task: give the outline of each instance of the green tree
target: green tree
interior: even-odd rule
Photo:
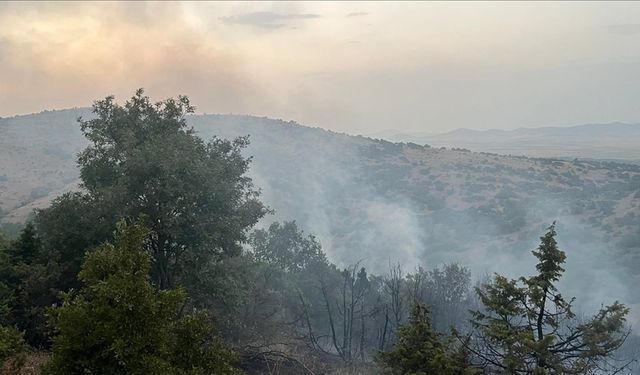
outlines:
[[[557,248],[555,222],[542,237],[540,245],[532,254],[539,260],[536,266],[538,273],[534,276],[511,280],[497,274],[493,281],[476,290],[484,306],[483,310],[473,312],[471,324],[475,329],[469,348],[481,364],[495,373],[506,374],[594,374],[610,368],[608,362],[626,339],[625,318],[629,309],[617,302],[600,310],[590,319],[579,319],[572,310],[573,299],[567,301],[557,289],[556,285],[565,270],[561,267],[566,258],[565,253]]]
[[[286,271],[295,273],[305,271],[314,266],[323,265],[327,265],[328,263],[320,244],[313,235],[305,235],[297,226],[295,221],[281,223],[275,222],[271,224],[267,230],[259,229],[252,233],[250,240],[256,259],[279,267]]]
[[[14,242],[10,248],[10,254],[12,258],[12,262],[15,264],[19,263],[30,264],[40,252],[42,244],[40,238],[37,233],[34,225],[32,222],[28,222],[20,233],[18,240]]]
[[[29,344],[37,347],[44,346],[48,343],[48,335],[49,331],[46,325],[45,306],[50,305],[56,301],[55,294],[42,281],[56,279],[59,274],[56,269],[39,264],[38,257],[41,256],[42,242],[32,222],[28,222],[17,237],[8,248],[9,265],[2,274],[3,283],[11,289],[10,302],[6,317],[6,323],[14,325],[25,332],[25,338]]]
[[[238,372],[232,367],[234,356],[217,341],[212,340],[206,315],[198,313],[180,317],[187,296],[182,290],[176,289],[157,291],[150,282],[149,273],[151,262],[149,232],[139,221],[129,226],[120,221],[114,245],[107,243],[88,253],[79,275],[80,279],[85,285],[82,289],[65,294],[62,305],[51,309],[52,323],[57,332],[53,347],[53,357],[45,369],[45,374],[78,374],[82,373],[103,374],[234,374]]]
[[[204,304],[203,298],[210,298],[206,292],[214,286],[202,281],[222,258],[238,254],[248,238],[248,231],[266,212],[250,179],[245,176],[250,161],[240,154],[248,142],[245,137],[230,141],[215,138],[207,142],[199,138],[186,124],[186,116],[194,110],[185,96],[152,104],[140,89],[125,105],[118,105],[111,96],[93,105],[94,116],[88,120],[79,119],[81,128],[91,144],[78,156],[83,192],[68,193],[54,200],[51,206],[36,212],[33,227],[28,228],[29,236],[18,240],[19,253],[30,258],[29,262],[22,261],[18,271],[20,282],[17,304],[13,314],[20,328],[26,330],[26,340],[33,346],[48,346],[45,311],[47,306],[58,301],[59,292],[82,286],[77,277],[86,251],[106,241],[112,241],[116,222],[121,218],[132,219],[144,214],[147,218],[152,255],[151,275],[155,285],[161,290],[181,285],[199,299],[194,300],[199,306]],[[35,242],[24,241],[31,237],[41,245],[38,250]],[[0,284],[0,295],[4,292]]]
[[[413,307],[408,324],[400,327],[397,340],[391,351],[380,353],[378,360],[385,373],[401,375],[453,375],[474,374],[473,369],[467,365],[467,358],[464,352],[451,348],[450,342],[446,341],[441,334],[437,333],[432,327],[430,310],[425,304],[417,303]]]
[[[1,230],[0,232],[0,367],[4,370],[16,370],[23,362],[25,358],[24,354],[26,347],[23,332],[11,324],[13,322],[11,311],[14,306],[16,298],[16,287],[18,282],[14,268],[14,250],[11,243]]]
[[[24,358],[24,352],[26,348],[23,332],[11,325],[11,310],[15,302],[15,293],[16,283],[15,272],[13,268],[12,253],[11,244],[2,231],[0,231],[0,369],[14,369],[20,366]]]
[[[111,208],[101,204],[98,200],[87,194],[78,192],[70,192],[55,199],[50,207],[37,211],[35,222],[36,231],[42,242],[42,250],[36,260],[35,264],[59,268],[59,275],[55,284],[49,285],[49,289],[53,289],[53,293],[79,287],[77,276],[86,251],[112,238],[114,230],[114,225],[118,220]]]
[[[251,249],[240,256],[226,259],[215,266],[201,281],[203,285],[197,289],[210,295],[206,305],[219,318],[226,337],[236,344],[241,345],[260,343],[265,346],[273,342],[295,341],[294,337],[300,336],[293,329],[292,321],[300,321],[298,304],[301,297],[317,291],[316,279],[321,275],[326,277],[329,272],[329,264],[323,251],[314,236],[308,235],[298,229],[294,221],[271,224],[268,229],[258,229],[251,234],[249,242]],[[201,301],[206,296],[194,296]]]
[[[66,194],[54,200],[50,207],[37,212],[34,222],[35,232],[31,229],[22,233],[12,246],[15,249],[22,248],[18,253],[30,254],[29,261],[11,265],[18,282],[14,289],[16,296],[12,310],[13,321],[25,332],[25,338],[31,346],[45,348],[50,346],[50,330],[47,323],[46,311],[49,306],[59,302],[59,292],[82,286],[77,277],[86,250],[112,238],[116,218],[108,207],[98,204],[97,200],[86,194],[75,192]]]
[[[245,176],[250,160],[243,157],[241,151],[248,143],[247,137],[229,141],[215,138],[208,142],[203,142],[186,123],[186,116],[194,110],[185,96],[154,103],[139,89],[134,96],[122,106],[117,104],[112,96],[94,103],[94,118],[80,121],[80,126],[90,145],[78,156],[82,185],[87,193],[66,195],[38,214],[37,223],[49,250],[60,257],[59,262],[77,266],[75,272],[87,248],[109,239],[115,222],[121,217],[134,218],[143,213],[148,219],[153,257],[152,274],[154,280],[161,289],[168,288],[181,284],[187,286],[208,264],[221,256],[238,254],[247,238],[247,232],[266,212],[250,179]]]
[[[2,229],[0,229],[0,251],[6,251],[8,248],[10,243],[9,239]]]
[[[0,371],[15,371],[24,364],[26,347],[22,332],[16,328],[11,326],[4,326],[0,325]],[[7,372],[11,374],[15,372]]]
[[[9,318],[11,309],[14,303],[15,291],[13,265],[11,261],[9,246],[10,247],[9,241],[0,230],[0,324],[6,324]]]

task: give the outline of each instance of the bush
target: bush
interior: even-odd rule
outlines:
[[[0,326],[0,361],[2,364],[2,373],[13,373],[23,365],[26,357],[25,352],[26,350],[26,346],[24,342],[23,333],[14,327],[8,326]]]
[[[66,293],[62,306],[53,308],[51,312],[52,322],[58,333],[54,340],[52,360],[46,365],[43,373],[52,375],[73,374],[188,374],[192,375],[209,374],[237,374],[232,365],[236,357],[218,341],[213,340],[208,319],[204,314],[182,315],[186,297],[184,290],[176,289],[159,291],[151,284],[149,276],[151,258],[146,241],[150,232],[139,223],[127,226],[122,221],[118,226],[115,245],[105,244],[88,254],[79,275],[85,286],[77,292]]]
[[[432,328],[431,313],[428,307],[423,304],[415,304],[408,323],[399,329],[397,341],[390,352],[381,352],[376,359],[384,374],[393,375],[403,375],[407,374],[418,375],[428,375],[432,374],[445,375],[472,375],[478,373],[469,365],[467,353],[456,348],[452,348],[451,344]]]

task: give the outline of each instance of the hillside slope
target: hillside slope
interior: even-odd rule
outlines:
[[[445,262],[457,261],[469,266],[478,274],[496,271],[518,274],[533,272],[529,253],[538,241],[537,236],[554,220],[558,221],[560,245],[569,253],[568,280],[574,295],[589,290],[590,303],[599,304],[603,297],[640,301],[640,293],[625,286],[640,280],[635,270],[640,263],[640,166],[592,161],[569,161],[503,156],[459,150],[446,150],[345,135],[283,121],[247,116],[221,115],[197,115],[188,119],[202,138],[250,135],[251,143],[246,154],[253,157],[251,176],[263,192],[263,200],[277,212],[264,221],[296,219],[306,231],[317,234],[332,260],[345,264],[361,261],[376,272],[384,272],[390,262],[402,262],[408,271],[419,264],[429,267]],[[22,221],[33,208],[44,206],[61,192],[76,188],[78,175],[73,156],[86,145],[74,120],[80,115],[88,115],[85,109],[48,112],[0,120],[0,205],[4,222]]]

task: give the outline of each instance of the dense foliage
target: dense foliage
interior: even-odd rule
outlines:
[[[25,359],[25,355],[26,347],[22,333],[14,327],[8,326],[0,326],[0,362],[1,368],[5,371],[14,371],[21,367]]]
[[[240,154],[248,139],[239,138],[232,142],[216,139],[205,143],[186,126],[185,115],[194,111],[186,97],[152,104],[140,89],[132,99],[123,106],[117,105],[111,97],[95,103],[94,111],[98,118],[80,122],[82,130],[91,143],[78,157],[83,188],[87,189],[87,194],[114,217],[134,217],[140,214],[146,214],[151,231],[150,238],[154,258],[153,277],[161,288],[173,287],[200,264],[206,264],[215,256],[239,254],[241,241],[246,240],[246,229],[254,225],[265,212],[249,179],[245,175],[249,161]]]
[[[186,123],[186,116],[194,110],[185,96],[153,104],[140,90],[122,106],[109,97],[94,104],[94,116],[79,123],[89,143],[78,158],[82,181],[81,191],[64,194],[35,216],[13,240],[0,235],[0,350],[5,358],[21,358],[25,342],[35,349],[53,351],[46,373],[216,374],[237,373],[236,365],[246,373],[317,374],[338,371],[375,373],[464,375],[479,373],[540,374],[581,373],[604,368],[624,341],[626,307],[618,303],[602,309],[592,320],[579,321],[566,300],[555,290],[565,258],[555,242],[555,227],[551,228],[534,254],[539,260],[537,276],[512,280],[499,276],[473,293],[471,271],[455,263],[405,271],[400,262],[389,262],[388,268],[374,275],[366,266],[369,259],[339,266],[330,262],[317,238],[301,230],[295,221],[275,222],[260,229],[252,228],[267,212],[247,174],[250,160],[241,155],[248,139],[202,141]],[[367,165],[370,189],[390,192],[397,188],[380,184],[405,178],[408,172],[383,162]],[[495,197],[504,203],[501,215],[521,217],[523,213],[512,191],[501,190]],[[434,193],[420,198],[429,210],[442,212],[445,189],[434,180]],[[359,246],[386,246],[393,252],[396,242],[372,244],[352,235],[350,223],[343,223],[339,238],[350,245],[363,240]],[[382,142],[364,151],[396,158],[406,148]],[[404,228],[405,222],[390,214],[386,232]],[[492,207],[477,208],[479,216],[495,214]],[[294,205],[305,199],[301,196],[286,196]],[[446,248],[453,242],[433,242],[432,246]],[[287,171],[280,171],[281,183],[288,182]],[[512,233],[514,227],[497,228],[497,232]],[[523,226],[523,221],[511,220],[512,226]],[[375,179],[376,175],[390,175],[394,178]],[[408,145],[413,152],[423,147]]]
[[[239,153],[248,141],[244,138],[228,141],[215,138],[208,142],[201,141],[185,123],[185,116],[193,110],[185,96],[154,104],[140,90],[123,106],[116,104],[111,96],[94,104],[94,118],[80,121],[80,125],[90,144],[78,157],[84,191],[65,194],[55,200],[50,207],[38,211],[34,220],[16,243],[16,251],[22,254],[13,260],[24,265],[15,269],[25,277],[17,277],[20,303],[13,310],[14,322],[27,332],[27,341],[34,346],[49,346],[45,314],[46,307],[57,301],[59,292],[80,286],[77,276],[86,251],[112,238],[116,222],[121,218],[147,217],[153,259],[151,276],[157,287],[164,289],[181,285],[195,295],[197,287],[212,288],[200,281],[213,265],[224,257],[239,254],[242,243],[247,241],[248,231],[266,211],[258,199],[250,179],[244,176],[250,162]]]
[[[472,367],[466,351],[462,348],[453,348],[450,342],[443,340],[443,335],[437,332],[432,328],[429,308],[425,305],[418,303],[414,306],[408,323],[400,328],[397,340],[391,351],[381,353],[379,359],[386,373],[401,375],[427,375],[431,374],[448,375],[474,375],[477,371]]]
[[[115,244],[106,243],[88,253],[78,276],[84,285],[80,290],[65,294],[62,305],[51,310],[53,326],[57,329],[53,347],[53,357],[45,369],[45,374],[79,374],[83,373],[100,374],[233,374],[233,355],[216,341],[210,342],[211,334],[206,315],[198,313],[180,316],[187,295],[179,289],[157,291],[150,282],[151,256],[149,241],[149,232],[140,222],[130,225],[120,222],[115,238]]]

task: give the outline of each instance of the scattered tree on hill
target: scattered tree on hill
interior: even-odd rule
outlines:
[[[628,333],[625,327],[625,318],[629,309],[617,302],[600,310],[591,319],[579,319],[572,310],[573,299],[567,301],[555,287],[564,271],[562,267],[566,257],[565,253],[557,248],[555,222],[543,237],[537,250],[532,253],[539,261],[536,267],[538,275],[511,280],[497,274],[493,281],[476,290],[484,306],[483,310],[473,312],[472,324],[476,331],[473,335],[468,348],[477,357],[479,364],[492,374],[531,374],[535,375],[556,374],[593,374],[613,368],[618,370],[626,365],[612,363],[615,352],[624,342]]]
[[[114,245],[107,243],[88,253],[78,278],[86,285],[79,290],[65,294],[63,304],[52,309],[52,322],[57,332],[54,340],[52,361],[45,368],[45,374],[78,374],[82,373],[113,374],[117,373],[138,374],[233,374],[238,373],[232,366],[235,357],[212,337],[206,315],[199,313],[181,316],[186,296],[183,290],[175,289],[158,291],[150,282],[149,273],[151,265],[151,246],[149,242],[149,232],[139,221],[129,226],[120,221]]]

